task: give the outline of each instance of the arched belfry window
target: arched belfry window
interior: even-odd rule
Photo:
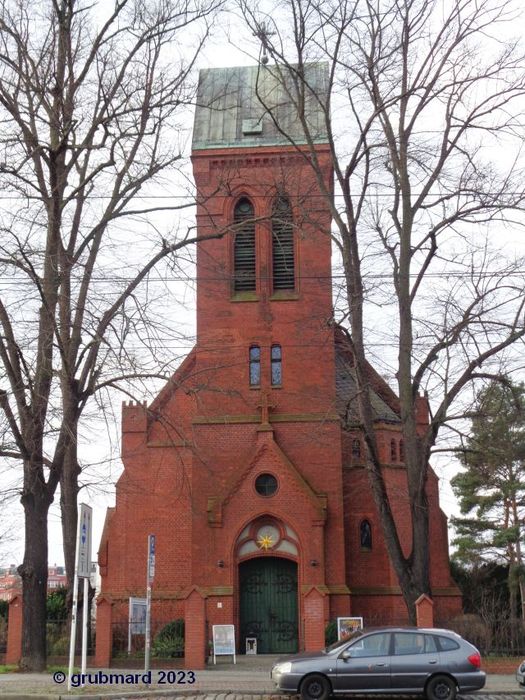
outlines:
[[[275,201],[272,214],[272,275],[274,291],[295,289],[295,262],[293,228],[292,212],[289,200],[281,196]]]
[[[235,206],[234,215],[234,222],[236,226],[236,231],[234,241],[234,292],[253,291],[256,289],[256,266],[255,243],[255,232],[254,211],[253,206],[247,198],[241,198]]]

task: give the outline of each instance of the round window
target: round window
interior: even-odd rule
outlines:
[[[278,484],[277,479],[271,474],[267,473],[263,473],[258,476],[255,481],[255,488],[258,494],[266,497],[274,495],[277,490]]]

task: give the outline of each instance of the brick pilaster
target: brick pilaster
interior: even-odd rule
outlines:
[[[95,667],[107,667],[110,665],[112,653],[112,604],[107,598],[102,598],[97,601],[96,634],[96,640],[95,663]]]
[[[325,644],[325,597],[317,588],[313,587],[306,595],[304,599],[304,639],[306,651],[315,651],[324,648]]]
[[[7,637],[6,664],[18,664],[21,658],[22,648],[22,632],[23,610],[22,597],[16,594],[11,600],[9,604],[8,619],[8,633]]]
[[[426,594],[422,594],[416,601],[416,618],[418,627],[431,628],[434,626],[433,615],[433,602]]]
[[[194,670],[204,669],[206,664],[206,628],[205,599],[199,591],[194,589],[185,600],[185,667]]]

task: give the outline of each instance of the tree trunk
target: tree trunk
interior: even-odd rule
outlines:
[[[25,550],[23,564],[18,568],[23,584],[23,617],[21,670],[39,672],[46,669],[47,654],[46,643],[46,609],[48,566],[48,547],[47,524],[48,511],[52,501],[47,494],[47,489],[43,485],[34,487],[31,492],[22,495],[25,519]]]
[[[61,496],[60,500],[64,557],[68,586],[68,606],[71,607],[75,564],[75,559],[78,513],[77,500],[79,489],[78,479],[80,472],[76,452],[76,439],[66,450],[62,468],[60,482]],[[76,426],[72,426],[72,430],[76,430]]]

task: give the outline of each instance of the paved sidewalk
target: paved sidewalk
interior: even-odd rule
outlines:
[[[238,664],[234,665],[224,659],[219,659],[217,665],[195,673],[195,683],[189,674],[183,675],[179,669],[171,672],[155,670],[151,672],[151,683],[148,687],[140,682],[143,671],[139,669],[88,669],[90,683],[84,688],[73,688],[70,695],[67,691],[67,682],[60,675],[54,680],[52,674],[28,674],[10,673],[0,675],[0,700],[22,700],[26,699],[55,700],[73,695],[80,696],[88,700],[103,700],[107,698],[146,698],[150,697],[179,698],[186,700],[279,700],[269,676],[269,671],[276,657],[263,656],[256,658],[238,657]],[[514,696],[523,700],[524,692],[517,684],[513,675],[500,675],[492,674],[487,676],[487,684],[484,690],[463,698],[473,699],[482,696],[486,700],[495,700],[499,697],[507,698]],[[111,673],[113,677],[114,683],[109,683]]]

